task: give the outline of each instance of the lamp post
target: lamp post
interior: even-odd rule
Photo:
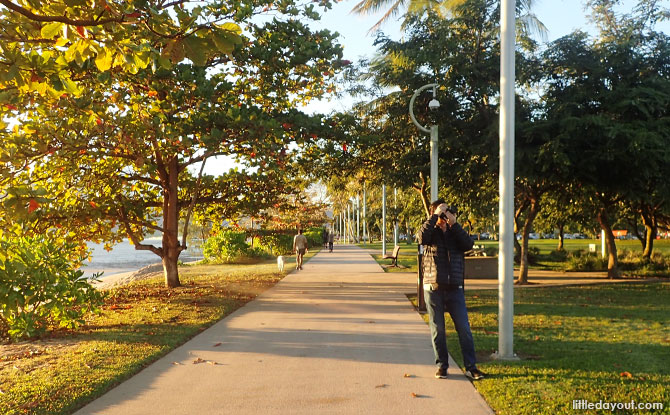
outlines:
[[[498,345],[499,349],[495,356],[499,360],[516,360],[513,350],[514,281],[513,258],[514,228],[514,130],[515,42],[515,0],[501,0],[501,33],[500,114],[499,139],[500,143],[499,192],[499,221],[500,225],[499,260],[498,270],[499,274],[499,338]]]
[[[428,128],[420,124],[415,118],[413,108],[416,97],[423,91],[427,89],[432,88],[433,99],[429,103],[429,110],[437,110],[440,106],[439,102],[436,98],[436,91],[438,84],[434,83],[425,85],[416,90],[410,100],[409,107],[409,112],[412,122],[416,125],[418,129],[424,132],[429,133],[431,138],[430,145],[431,171],[430,175],[431,185],[431,202],[437,200],[438,196],[438,125],[433,125]]]

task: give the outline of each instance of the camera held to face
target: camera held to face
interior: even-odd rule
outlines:
[[[454,205],[448,205],[446,208],[446,210],[455,216],[458,216],[458,211],[456,206]],[[446,215],[444,212],[440,214],[439,217],[445,220],[447,219]]]

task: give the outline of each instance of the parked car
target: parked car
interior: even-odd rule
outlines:
[[[535,233],[529,233],[529,239],[540,239],[539,234]]]

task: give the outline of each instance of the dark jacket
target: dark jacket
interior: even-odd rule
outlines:
[[[457,223],[453,225],[444,232],[436,224],[438,219],[438,215],[432,215],[422,226],[418,233],[418,243],[424,246],[422,265],[424,283],[435,283],[446,286],[462,286],[464,282],[465,252],[472,249],[473,241],[464,229]]]

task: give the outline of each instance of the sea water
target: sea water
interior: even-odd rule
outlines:
[[[91,261],[85,260],[82,267],[85,276],[90,278],[97,273],[103,272],[103,278],[115,274],[135,271],[148,265],[157,264],[161,264],[161,258],[154,253],[148,250],[137,250],[133,244],[128,240],[124,240],[118,244],[113,246],[112,250],[108,251],[104,249],[104,244],[88,243],[87,245],[91,251]],[[179,260],[183,262],[190,262],[202,259],[202,252],[198,246],[188,248],[188,250],[180,253]],[[160,247],[162,243],[161,237],[146,238],[142,243],[149,244]]]

